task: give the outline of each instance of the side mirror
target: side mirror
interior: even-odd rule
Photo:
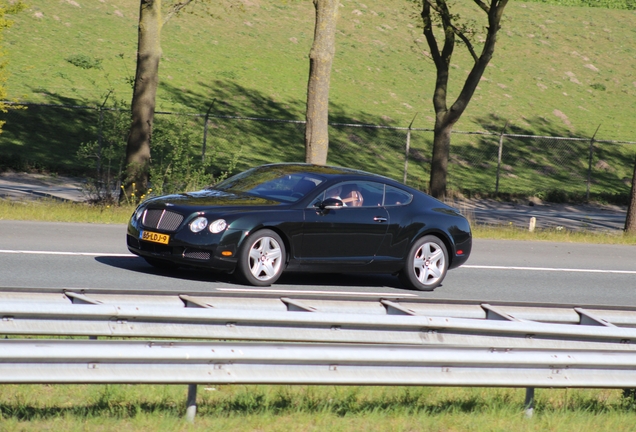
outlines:
[[[318,204],[318,208],[322,210],[328,209],[326,210],[338,209],[344,207],[344,203],[339,199],[335,198],[328,198]]]

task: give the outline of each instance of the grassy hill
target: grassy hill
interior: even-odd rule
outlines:
[[[636,141],[633,119],[636,111],[636,11],[560,6],[515,1],[508,4],[495,55],[471,104],[455,129],[467,131],[500,130],[508,120],[514,130],[533,134],[591,136],[600,124],[597,139]],[[309,52],[313,36],[313,4],[306,0],[242,0],[239,7],[212,6],[212,11],[194,8],[192,13],[173,18],[163,29],[162,42],[163,51],[157,105],[158,111],[205,112],[215,98],[214,113],[303,120]],[[100,105],[110,89],[114,91],[109,100],[130,100],[130,81],[135,71],[138,2],[122,0],[76,1],[28,0],[29,8],[15,18],[15,24],[6,34],[5,44],[9,52],[9,95],[22,101],[59,104]],[[391,0],[363,2],[342,0],[331,91],[331,120],[342,122],[407,126],[418,112],[414,127],[430,128],[434,125],[431,99],[435,71],[421,32],[417,11],[409,1]],[[455,48],[450,94],[456,95],[472,61],[462,45]],[[283,146],[272,153],[263,150],[262,158],[280,158],[285,154],[302,155],[301,135],[296,134],[297,147]],[[0,151],[6,152],[10,145],[26,145],[9,132],[0,136]],[[465,4],[458,10],[465,16],[481,20],[484,14]],[[77,134],[81,136],[82,118],[73,113]]]
[[[636,12],[591,8],[564,7],[535,3],[511,2],[507,8],[499,43],[491,66],[458,129],[477,130],[484,128],[479,119],[488,114],[523,125],[532,131],[532,119],[545,118],[557,128],[564,127],[579,135],[591,135],[601,123],[600,137],[607,139],[636,140],[636,134],[631,126],[636,106]],[[185,14],[170,21],[163,30],[163,57],[158,104],[160,110],[204,111],[213,97],[228,103],[226,109],[240,115],[259,115],[268,104],[283,104],[287,115],[302,119],[308,70],[307,55],[313,38],[313,8],[310,1],[245,0],[243,8],[216,9],[213,16]],[[130,99],[129,78],[134,74],[138,9],[138,2],[122,0],[86,1],[82,2],[29,0],[30,9],[15,17],[15,25],[7,33],[6,42],[10,55],[9,95],[28,101],[100,104],[108,88],[114,88],[119,98]],[[434,73],[414,10],[405,0],[361,2],[342,0],[331,94],[333,114],[361,121],[406,126],[418,111],[415,127],[432,126],[431,97]],[[456,48],[451,94],[456,94],[471,61],[462,46]],[[95,60],[101,68],[83,69],[72,63],[73,58]],[[245,100],[240,90],[256,92],[261,100]],[[480,18],[483,14],[468,8],[463,14]]]

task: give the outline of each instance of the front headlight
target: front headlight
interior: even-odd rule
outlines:
[[[136,209],[134,216],[135,221],[139,221],[141,218],[145,210],[145,207],[141,205]]]
[[[203,230],[207,227],[208,223],[208,220],[204,217],[198,217],[192,221],[189,226],[190,226],[190,230],[195,233],[197,233]]]
[[[209,227],[210,232],[215,234],[224,231],[227,227],[227,223],[226,221],[222,219],[218,219],[211,223]]]

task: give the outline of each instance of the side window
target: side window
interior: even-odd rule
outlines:
[[[392,206],[405,205],[410,203],[412,199],[412,195],[406,192],[392,186],[386,185],[384,201],[384,206]]]
[[[323,200],[327,198],[336,198],[342,200],[345,207],[372,207],[381,206],[384,193],[384,185],[379,183],[360,181],[348,181],[336,185],[326,190],[322,198]]]
[[[279,177],[263,183],[249,190],[250,193],[270,198],[282,200],[288,202],[294,202],[302,198],[323,181],[320,179],[302,174],[292,174]]]
[[[360,182],[360,191],[362,194],[364,200],[363,203],[363,207],[377,207],[382,205],[382,203],[384,192],[384,184],[373,182]]]

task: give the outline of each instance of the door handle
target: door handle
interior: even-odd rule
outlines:
[[[377,216],[373,218],[374,221],[382,223],[382,222],[386,222],[388,218],[382,217]]]

